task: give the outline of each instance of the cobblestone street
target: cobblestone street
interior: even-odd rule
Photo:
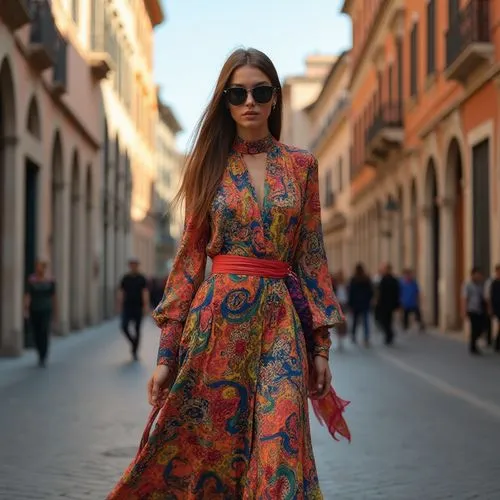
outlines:
[[[399,336],[397,345],[388,351],[376,337],[371,350],[348,345],[345,351],[331,356],[338,394],[353,401],[346,412],[353,436],[352,444],[333,442],[322,427],[312,419],[314,441],[319,472],[326,500],[371,500],[500,499],[500,357],[488,354],[480,358],[470,358],[464,344],[429,335],[408,334]],[[21,359],[0,361],[0,498],[5,500],[104,499],[135,451],[149,410],[145,395],[145,385],[154,363],[158,338],[158,330],[149,322],[144,329],[140,364],[130,362],[128,349],[115,321],[54,342],[49,366],[45,371],[36,367],[34,354],[30,352]]]

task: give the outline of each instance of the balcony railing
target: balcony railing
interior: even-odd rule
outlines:
[[[468,4],[459,12],[456,18],[451,20],[449,29],[446,35],[446,77],[464,83],[473,71],[489,61],[494,49],[491,38],[491,23],[490,14],[491,4],[490,0],[470,0]]]
[[[68,43],[59,32],[57,32],[56,43],[56,56],[52,83],[53,91],[58,95],[64,94],[67,90],[67,80],[68,76],[67,69],[67,49]]]
[[[29,0],[0,0],[0,18],[7,27],[13,31],[18,29],[30,22],[30,11]]]
[[[50,5],[47,0],[30,0],[30,15],[32,20],[29,41],[29,55],[31,63],[38,71],[42,71],[48,68],[54,64],[56,55],[56,41],[57,33],[55,24]]]
[[[402,147],[404,137],[403,120],[403,108],[400,102],[383,104],[377,112],[371,125],[367,128],[365,140],[366,142],[366,163],[375,165],[381,161],[385,160],[391,150],[397,149]]]

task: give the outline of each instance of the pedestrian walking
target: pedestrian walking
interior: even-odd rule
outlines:
[[[474,267],[471,271],[470,280],[464,284],[462,294],[462,309],[464,320],[467,316],[470,324],[470,331],[469,350],[471,354],[476,355],[482,354],[477,345],[478,340],[486,329],[487,303],[485,299],[484,288],[484,281],[482,273],[478,267]]]
[[[362,320],[364,332],[364,343],[367,348],[370,344],[370,311],[374,293],[374,289],[372,281],[366,272],[362,264],[358,263],[349,284],[349,295],[348,302],[350,311],[352,315],[351,336],[353,343],[357,343],[357,327],[360,319]]]
[[[405,331],[409,329],[409,320],[411,315],[414,315],[419,325],[420,331],[424,331],[425,327],[423,322],[420,304],[420,288],[412,270],[408,268],[403,271],[403,275],[400,280],[400,300],[403,313],[403,327]]]
[[[132,257],[129,261],[129,272],[123,276],[119,287],[117,300],[118,304],[118,310],[121,315],[121,328],[123,333],[129,342],[133,359],[137,361],[140,343],[141,331],[141,326],[144,315],[148,314],[149,298],[148,284],[144,275],[139,272],[139,260]],[[131,335],[129,328],[131,321],[134,326],[135,335]]]
[[[57,313],[56,284],[54,279],[47,275],[47,262],[38,259],[35,264],[35,272],[29,276],[27,280],[24,298],[24,315],[28,323],[32,333],[34,343],[38,356],[38,363],[40,367],[45,367],[49,349],[50,331],[53,318],[55,318]]]
[[[331,375],[328,360],[330,347],[329,328],[343,320],[331,283],[321,229],[317,162],[310,153],[280,143],[282,100],[280,81],[272,62],[261,51],[240,49],[231,54],[222,69],[211,100],[203,116],[194,147],[188,158],[180,193],[186,207],[185,228],[162,302],[153,314],[161,330],[158,365],[149,383],[149,400],[154,407],[137,456],[108,499],[170,498],[174,499],[259,498],[309,500],[322,498],[314,461],[307,412],[309,394],[316,411],[328,425],[330,432],[350,437],[341,413],[345,405],[330,387]],[[204,280],[207,255],[212,259],[212,274]],[[157,423],[150,437],[152,422]]]
[[[400,306],[400,291],[399,282],[392,272],[392,265],[386,264],[379,282],[375,309],[376,311],[376,316],[384,334],[384,344],[391,345],[394,340],[393,317],[395,312]]]

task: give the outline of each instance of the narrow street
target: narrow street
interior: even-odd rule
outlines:
[[[399,336],[397,346],[385,349],[377,336],[370,350],[348,344],[344,352],[331,356],[338,394],[352,401],[346,413],[354,437],[351,444],[333,442],[312,417],[313,435],[319,472],[326,500],[373,500],[500,499],[500,357],[488,354],[481,358],[471,358],[462,343],[428,335],[408,334]],[[140,363],[130,363],[126,344],[117,330],[117,323],[113,322],[54,342],[50,364],[46,370],[36,368],[34,353],[17,360],[0,360],[0,500],[104,499],[135,451],[149,410],[145,397],[145,386],[155,359],[159,331],[150,322],[145,326]]]

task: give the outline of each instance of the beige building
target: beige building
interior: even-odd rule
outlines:
[[[67,5],[54,0],[51,4],[45,1],[34,2],[28,11],[26,2],[4,1],[0,2],[0,177],[1,181],[0,268],[1,297],[0,306],[0,355],[20,355],[25,347],[22,300],[26,277],[32,272],[36,258],[46,259],[57,282],[59,309],[57,331],[62,334],[95,322],[99,319],[98,302],[98,267],[100,247],[99,220],[99,194],[101,163],[99,150],[102,132],[102,105],[99,84],[92,73],[87,51],[83,45],[74,11],[68,9]]]
[[[171,204],[180,186],[181,170],[183,157],[178,150],[176,143],[176,136],[182,129],[171,108],[158,99],[159,118],[156,130],[157,143],[156,147],[157,169],[157,179],[155,185],[155,210],[157,218],[156,251],[156,275],[163,276],[169,272],[182,230],[183,224],[183,215],[180,207],[172,208]]]
[[[118,278],[125,268],[126,257],[134,252],[143,260],[146,271],[154,266],[154,226],[150,215],[154,172],[156,93],[152,80],[152,30],[164,18],[158,0],[94,0],[83,2],[75,0],[0,1],[0,187],[2,191],[0,218],[0,282],[2,289],[0,308],[0,355],[20,355],[28,342],[24,331],[22,302],[25,279],[33,270],[36,257],[47,260],[57,283],[59,310],[55,331],[61,334],[92,324],[114,313],[114,297]]]
[[[125,271],[128,258],[134,256],[140,260],[142,271],[149,276],[155,271],[155,222],[153,202],[156,173],[155,157],[157,109],[156,86],[153,80],[153,29],[164,19],[159,0],[92,0],[90,15],[90,47],[94,72],[100,76],[108,75],[101,82],[105,118],[102,154],[103,174],[101,194],[102,226],[101,314],[104,318],[114,314],[117,284]]]
[[[351,143],[349,117],[350,100],[348,89],[350,74],[350,52],[344,52],[336,60],[326,78],[317,99],[305,109],[310,123],[310,141],[307,147],[317,158],[319,163],[320,193],[322,209],[322,224],[328,260],[331,272],[342,270],[346,273],[350,273],[353,266],[351,243],[350,224],[350,151]]]
[[[281,138],[282,142],[301,148],[307,148],[310,142],[310,124],[306,109],[312,102],[314,102],[321,91],[325,78],[330,70],[332,65],[336,57],[329,55],[312,55],[307,57],[305,63],[306,69],[303,75],[292,76],[285,79],[282,86],[283,100],[283,124]]]

